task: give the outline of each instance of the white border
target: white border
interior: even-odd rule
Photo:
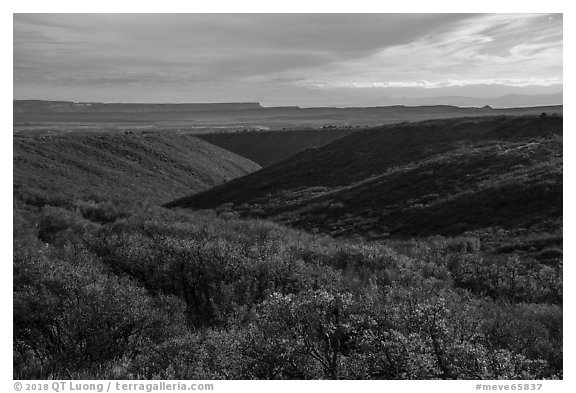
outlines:
[[[462,12],[466,13],[487,12],[555,12],[564,13],[565,45],[564,68],[569,71],[564,76],[565,132],[564,136],[565,166],[564,192],[565,240],[564,254],[565,266],[565,292],[564,343],[565,360],[563,381],[545,381],[541,392],[576,392],[574,349],[576,327],[572,307],[574,292],[571,282],[574,278],[576,255],[574,248],[574,208],[572,202],[576,201],[574,182],[576,147],[574,143],[576,130],[571,112],[574,101],[572,70],[576,70],[573,55],[575,18],[568,1],[551,0],[541,1],[521,1],[481,0],[474,2],[435,0],[431,1],[402,1],[394,2],[367,0],[357,0],[336,3],[332,1],[291,0],[282,3],[259,0],[180,1],[166,0],[145,3],[141,2],[104,0],[90,2],[53,0],[35,1],[5,1],[2,5],[1,33],[2,41],[2,122],[4,126],[1,136],[2,182],[5,186],[1,195],[5,219],[1,225],[2,252],[1,275],[2,279],[1,308],[4,319],[2,326],[1,359],[2,384],[7,392],[13,391],[12,372],[12,338],[11,334],[12,304],[12,195],[11,190],[12,168],[12,155],[11,142],[13,82],[12,56],[13,13],[96,12],[196,12],[256,13],[271,12],[349,13],[404,12],[435,13],[442,12]],[[368,392],[400,391],[474,392],[474,382],[470,381],[288,381],[277,382],[257,381],[216,381],[217,392],[244,390],[268,392],[272,389],[279,393],[297,390],[311,391],[326,390],[333,392],[347,392],[354,389],[361,389]]]

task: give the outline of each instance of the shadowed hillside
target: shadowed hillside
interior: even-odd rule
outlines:
[[[260,208],[272,216],[308,229],[321,228],[337,235],[360,233],[381,236],[390,233],[397,235],[411,235],[455,234],[492,226],[499,226],[511,229],[528,224],[545,228],[551,226],[560,227],[558,221],[562,215],[562,142],[559,136],[529,141],[488,143],[472,147],[465,147],[418,162],[391,169],[380,175],[328,192],[316,197],[309,197],[304,190],[300,192],[301,197],[288,204],[283,201],[277,201]]]
[[[170,203],[168,207],[213,208],[222,205],[248,216],[268,217],[309,229],[317,229],[337,235],[359,234],[371,237],[453,234],[497,226],[511,229],[519,227],[537,227],[546,231],[558,231],[561,227],[562,205],[562,117],[537,117],[442,120],[396,125],[355,132],[321,148],[307,150],[291,158],[219,187]]]
[[[338,129],[320,130],[291,130],[287,131],[231,132],[224,132],[198,135],[198,137],[211,143],[247,158],[263,166],[267,166],[287,158],[306,149],[318,147],[325,145],[337,139],[353,132],[354,130],[350,128],[336,128]]]
[[[189,135],[129,134],[70,135],[49,137],[13,137],[14,165],[14,190],[23,197],[35,195],[39,192],[60,193],[65,195],[82,194],[102,195],[122,199],[147,199],[159,202],[169,200],[182,193],[201,191],[231,179],[259,169],[258,164]]]

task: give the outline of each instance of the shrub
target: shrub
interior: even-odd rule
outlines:
[[[15,367],[20,373],[19,378],[31,377],[34,370],[27,367],[31,362],[30,357],[43,366],[40,377],[45,379],[49,374],[60,375],[66,369],[80,369],[138,351],[149,342],[165,339],[169,331],[176,332],[182,324],[182,308],[177,301],[167,298],[152,298],[131,280],[105,274],[98,263],[87,255],[83,261],[76,260],[72,263],[52,258],[48,252],[43,250],[36,251],[15,249],[14,284],[14,329]],[[166,326],[174,326],[165,332]]]

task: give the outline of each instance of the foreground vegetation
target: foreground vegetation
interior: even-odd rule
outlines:
[[[479,239],[468,237],[431,237],[414,241],[358,242],[302,232],[261,220],[242,220],[228,213],[173,211],[142,202],[132,203],[37,195],[33,206],[16,197],[14,222],[14,378],[46,378],[273,379],[350,378],[361,379],[525,379],[562,378],[562,292],[561,265],[552,266],[513,256],[499,256],[483,251]]]

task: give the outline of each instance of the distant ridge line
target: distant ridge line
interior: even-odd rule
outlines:
[[[14,112],[78,112],[87,110],[96,112],[137,111],[141,110],[150,111],[177,111],[200,110],[243,110],[266,109],[296,109],[305,111],[318,110],[347,110],[380,109],[386,110],[401,109],[443,109],[464,110],[468,109],[496,111],[544,108],[561,108],[564,104],[536,105],[501,107],[496,107],[489,105],[476,106],[472,105],[431,104],[413,105],[400,104],[388,105],[346,106],[313,106],[281,105],[264,106],[258,102],[214,102],[210,103],[196,102],[181,103],[109,102],[94,102],[27,99],[14,99],[13,104]]]
[[[34,112],[169,112],[192,111],[215,111],[238,110],[248,110],[261,109],[264,107],[259,103],[255,102],[223,103],[110,103],[88,102],[55,101],[33,100],[13,100],[13,111],[17,113]]]

